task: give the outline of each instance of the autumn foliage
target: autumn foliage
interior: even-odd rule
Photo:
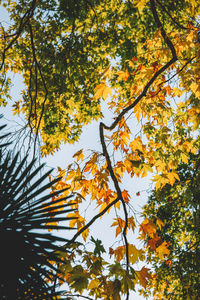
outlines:
[[[197,294],[192,292],[190,279],[186,286],[176,294],[177,286],[181,284],[170,272],[175,264],[177,270],[180,266],[177,262],[176,244],[183,238],[183,246],[189,229],[185,230],[187,223],[179,228],[181,234],[177,235],[167,227],[170,220],[165,215],[160,213],[159,201],[163,201],[167,213],[174,205],[174,197],[182,192],[181,187],[182,181],[187,186],[190,181],[183,181],[180,166],[184,164],[195,170],[196,164],[190,164],[191,157],[198,156],[199,147],[200,103],[200,47],[199,24],[200,2],[192,0],[171,1],[161,0],[102,1],[98,0],[86,1],[38,1],[34,0],[29,3],[8,1],[1,1],[8,9],[14,24],[7,29],[1,28],[2,40],[0,44],[2,54],[1,79],[9,71],[23,74],[25,87],[22,93],[22,99],[13,104],[13,114],[23,114],[31,133],[34,137],[34,152],[40,140],[42,157],[52,154],[59,149],[62,142],[69,143],[78,141],[83,126],[94,120],[99,120],[99,149],[87,150],[82,148],[74,154],[70,165],[58,167],[57,176],[62,178],[53,188],[57,190],[67,188],[62,197],[74,194],[71,207],[77,210],[65,216],[72,219],[69,225],[78,230],[66,246],[73,252],[62,257],[63,263],[60,267],[63,272],[63,279],[68,285],[68,299],[81,294],[98,299],[131,299],[131,291],[139,285],[144,296],[148,296],[153,289],[155,299],[197,299]],[[132,204],[143,193],[135,187],[125,188],[127,178],[142,178],[151,176],[155,197],[152,204],[146,205],[138,221]],[[114,236],[108,249],[104,248],[104,242],[90,235],[90,229],[96,221],[104,224],[104,216],[109,214],[109,227],[104,230],[114,229]],[[108,125],[104,122],[101,107],[103,101],[113,116]],[[6,80],[1,93],[2,99],[4,105],[9,92],[9,79]],[[94,208],[93,215],[89,220],[82,210],[90,204]],[[136,234],[142,246],[134,245],[133,239]],[[186,210],[188,203],[180,200],[178,204]],[[147,261],[154,266],[154,271],[147,267]],[[167,277],[166,288],[160,288]],[[194,238],[194,244],[199,247],[199,242]],[[178,223],[171,224],[175,231]],[[199,206],[195,206],[195,210],[199,211]],[[159,271],[164,269],[165,273]]]

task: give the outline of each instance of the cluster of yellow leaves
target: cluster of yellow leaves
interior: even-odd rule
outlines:
[[[141,15],[141,13],[142,13],[144,8],[148,1],[149,0],[134,0],[134,3],[135,5],[138,9]]]
[[[125,226],[126,222],[119,217],[120,218],[116,218],[113,220],[115,220],[111,226],[117,226],[116,229],[116,237],[121,233]],[[131,228],[134,233],[135,225],[136,227],[135,222],[133,217],[132,215],[129,219],[128,217],[128,227],[130,230]]]
[[[141,249],[137,249],[133,244],[129,244],[128,247],[129,259],[131,264],[133,264],[139,261],[139,260],[143,261],[145,257],[144,255],[144,251]],[[114,255],[117,261],[119,262],[125,257],[126,253],[126,247],[125,245],[117,247],[114,251]],[[110,251],[111,253],[111,250]]]

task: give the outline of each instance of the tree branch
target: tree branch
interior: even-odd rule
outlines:
[[[115,204],[119,201],[119,198],[116,198],[116,199],[112,201],[112,202],[108,204],[106,208],[103,209],[100,213],[96,215],[83,227],[77,232],[74,236],[64,247],[65,247],[73,243],[81,234],[93,224],[96,220],[102,216]]]
[[[94,300],[92,298],[78,294],[69,294],[68,297],[82,297],[82,298],[90,300]],[[65,300],[70,299],[68,298]],[[64,299],[63,298],[63,300],[64,300]]]
[[[127,236],[126,236],[128,225],[128,213],[126,208],[126,204],[123,198],[121,190],[117,179],[114,173],[111,162],[110,157],[107,150],[106,143],[105,145],[104,132],[105,124],[101,122],[100,123],[99,127],[100,133],[100,139],[104,156],[105,156],[107,164],[107,167],[111,176],[113,182],[119,199],[120,199],[122,203],[125,216],[125,225],[122,233],[123,235],[124,240],[126,248],[126,266],[127,272],[129,269],[129,253]],[[127,300],[129,299],[129,291],[127,288]]]
[[[45,80],[43,75],[39,64],[37,60],[35,48],[34,43],[34,38],[31,24],[29,22],[29,26],[31,41],[31,45],[32,49],[33,57],[35,64],[35,65],[39,71],[40,76],[42,81],[45,92],[45,95],[44,100],[42,104],[41,114],[40,115],[36,130],[34,146],[34,150],[33,157],[35,156],[36,146],[36,141],[38,136],[39,130],[39,129],[44,112],[46,100],[47,100],[48,92],[48,91]],[[37,90],[37,81],[36,83],[36,92]]]
[[[128,215],[125,202],[122,196],[122,193],[117,179],[114,173],[111,162],[110,157],[108,153],[104,137],[104,129],[111,131],[115,128],[125,114],[137,105],[141,99],[145,96],[149,88],[154,82],[157,78],[162,73],[177,60],[177,56],[176,51],[171,41],[168,37],[161,23],[156,10],[154,0],[150,0],[151,9],[153,14],[154,19],[158,27],[161,31],[161,34],[165,42],[171,51],[172,57],[170,61],[157,71],[146,85],[143,90],[143,91],[140,95],[131,105],[124,109],[122,111],[115,120],[110,126],[106,126],[104,123],[100,122],[99,128],[100,134],[100,139],[102,147],[103,153],[106,159],[108,169],[112,180],[116,189],[118,197],[122,203],[125,216],[125,224],[124,228],[123,233],[126,249],[126,260],[127,272],[129,268],[129,258],[128,243],[126,234],[128,225]],[[126,300],[130,299],[129,298],[129,290],[127,290]]]

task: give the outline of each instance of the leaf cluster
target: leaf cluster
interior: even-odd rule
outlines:
[[[170,253],[165,262],[163,262],[151,255],[151,251],[149,248],[149,260],[154,266],[156,274],[156,283],[152,280],[152,286],[155,291],[155,299],[168,299],[169,295],[173,299],[196,299],[199,292],[199,276],[200,272],[199,263],[200,254],[199,239],[199,218],[200,214],[199,201],[199,178],[200,174],[199,165],[199,154],[195,155],[191,155],[188,164],[180,164],[178,171],[180,179],[173,187],[167,185],[163,188],[153,192],[144,209],[145,214],[153,218],[159,218],[163,221],[164,225],[159,234],[165,241],[169,242]]]

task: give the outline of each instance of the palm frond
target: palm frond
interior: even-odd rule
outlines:
[[[72,203],[67,203],[71,196],[61,198],[57,198],[52,201],[52,197],[57,197],[65,190],[50,193],[49,188],[59,180],[59,178],[49,183],[46,182],[51,171],[47,172],[38,179],[38,175],[42,169],[43,165],[35,168],[36,160],[32,160],[29,164],[27,156],[19,163],[19,153],[12,157],[9,153],[3,154],[2,150],[6,145],[1,143],[0,148],[0,230],[1,252],[0,291],[1,299],[9,300],[20,299],[35,299],[39,300],[50,299],[55,299],[59,293],[54,291],[46,279],[54,280],[54,277],[59,276],[59,272],[57,266],[61,261],[55,252],[60,249],[61,243],[66,243],[67,239],[49,233],[48,229],[71,229],[69,226],[59,223],[72,219],[65,216],[70,212],[75,210],[71,208]],[[0,136],[0,143],[4,140]],[[5,127],[1,126],[0,130]]]

